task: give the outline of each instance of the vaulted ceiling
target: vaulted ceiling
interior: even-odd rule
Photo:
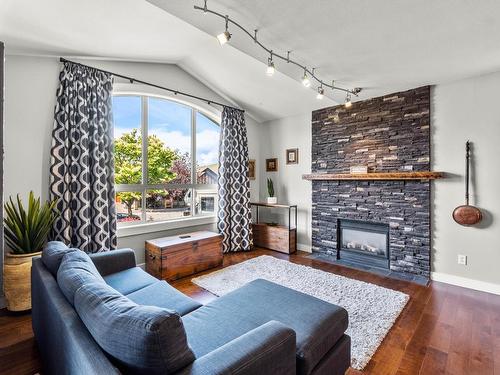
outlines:
[[[341,1],[337,0],[256,0],[248,1],[226,0],[208,0],[208,6],[235,19],[249,30],[259,29],[259,40],[281,54],[291,49],[293,58],[310,67],[316,67],[319,75],[327,81],[334,79],[342,86],[365,88],[359,98],[372,97],[398,90],[429,84],[436,84],[466,77],[500,70],[500,2],[495,0],[422,0],[418,1],[382,0]],[[284,62],[276,61],[277,74],[268,78],[264,73],[268,56],[246,36],[235,29],[230,43],[220,48],[214,37],[225,27],[222,19],[193,9],[193,5],[203,5],[201,0],[85,0],[2,0],[0,6],[0,39],[6,42],[7,52],[75,56],[83,56],[140,61],[175,63],[218,92],[232,99],[261,121],[298,114],[343,101],[343,95],[327,92],[328,98],[317,101],[314,89],[306,89],[298,82],[302,72]]]

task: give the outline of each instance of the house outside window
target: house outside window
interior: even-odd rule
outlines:
[[[204,216],[214,216],[217,209],[217,189],[219,134],[219,124],[208,115],[193,107],[160,97],[147,95],[114,95],[113,100],[116,204],[118,221],[118,227],[155,222],[165,222]]]

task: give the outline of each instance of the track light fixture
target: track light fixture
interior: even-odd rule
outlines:
[[[217,40],[218,40],[221,46],[228,42],[230,40],[231,36],[231,35],[228,30],[229,17],[226,14],[225,19],[225,31],[217,36]],[[205,9],[204,11],[207,12],[206,8]],[[206,3],[205,2],[205,7],[206,7]]]
[[[302,78],[302,83],[306,88],[310,87],[311,83],[310,80],[307,75],[307,70],[305,67],[304,72],[304,74]]]
[[[290,58],[290,51],[287,51],[286,56],[274,53],[257,39],[257,30],[251,32],[246,29],[237,22],[233,20],[227,15],[222,14],[207,8],[207,0],[203,0],[204,5],[201,7],[195,5],[194,9],[203,11],[205,13],[209,13],[225,19],[225,31],[217,36],[219,42],[222,46],[229,41],[231,37],[231,35],[228,30],[228,24],[230,23],[239,29],[254,41],[254,42],[272,56],[268,60],[266,74],[273,75],[275,71],[274,56],[288,63],[296,66],[304,71],[304,75],[302,77],[302,84],[306,87],[311,87],[311,80],[315,80],[319,85],[317,98],[319,99],[321,90],[322,98],[324,95],[324,87],[334,90],[342,91],[348,94],[349,100],[346,99],[346,107],[350,107],[350,99],[351,95],[358,96],[362,89],[358,88],[349,89],[338,86],[335,85],[333,80],[331,85],[326,83],[315,75],[314,70],[308,70],[306,66]]]
[[[322,85],[322,83],[320,87],[318,87],[318,92],[316,98],[320,100],[323,99],[324,95],[324,89]]]
[[[269,76],[273,76],[275,72],[275,66],[273,60],[273,55],[272,50],[270,56],[268,59],[268,63],[266,71],[266,74]]]
[[[352,94],[348,93],[346,95],[345,101],[345,105],[344,103],[345,108],[350,108],[352,105],[351,99],[351,95]]]

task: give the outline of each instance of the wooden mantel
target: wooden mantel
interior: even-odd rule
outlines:
[[[305,174],[301,177],[305,180],[330,180],[334,181],[345,180],[430,180],[439,179],[444,177],[444,172],[419,171],[417,172],[375,172],[363,174],[331,174],[321,173]]]

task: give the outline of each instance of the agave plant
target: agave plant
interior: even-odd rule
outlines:
[[[57,215],[55,210],[56,200],[50,202],[46,201],[41,207],[40,198],[35,198],[33,191],[29,193],[27,212],[18,194],[17,196],[17,203],[13,201],[12,197],[9,197],[9,201],[5,203],[5,208],[6,216],[4,220],[4,230],[6,242],[11,249],[13,254],[28,254],[40,251],[43,247]]]

